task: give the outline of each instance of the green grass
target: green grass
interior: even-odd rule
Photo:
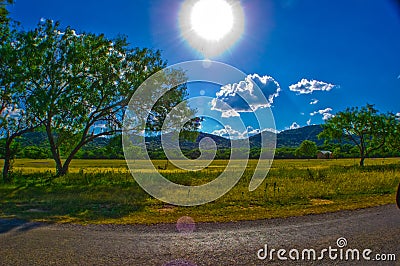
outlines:
[[[175,222],[180,217],[186,215],[193,217],[196,222],[219,222],[260,219],[301,215],[369,207],[395,202],[395,192],[400,179],[400,158],[389,159],[368,159],[363,169],[355,165],[359,162],[353,159],[333,160],[275,160],[267,177],[259,188],[251,192],[247,191],[256,161],[250,161],[244,174],[236,186],[229,192],[218,200],[204,205],[192,207],[180,207],[167,204],[153,198],[141,189],[130,174],[124,160],[74,160],[69,175],[54,179],[53,164],[50,160],[16,160],[14,170],[15,180],[14,184],[0,185],[0,217],[27,219],[36,221],[90,223],[145,224]],[[225,169],[226,161],[216,160],[205,170],[194,172],[187,172],[180,170],[169,164],[167,169],[159,171],[165,176],[175,182],[187,185],[197,185],[206,183],[214,179]],[[166,161],[154,161],[155,166],[165,166]]]

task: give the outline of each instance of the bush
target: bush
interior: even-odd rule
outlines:
[[[28,146],[24,148],[21,153],[21,157],[25,158],[34,159],[45,159],[50,157],[47,149],[36,146]]]

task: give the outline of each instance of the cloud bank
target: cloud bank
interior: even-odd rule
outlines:
[[[330,107],[323,109],[315,111],[309,114],[312,116],[319,114],[323,116],[322,120],[327,120],[332,117],[335,116],[330,113],[332,110],[332,108],[328,108]]]
[[[216,98],[211,101],[211,109],[222,112],[222,117],[228,117],[239,116],[239,112],[253,112],[260,108],[270,107],[273,103],[275,98],[278,97],[281,90],[279,83],[269,76],[259,76],[258,74],[249,75],[243,80],[238,83],[223,85],[216,94]],[[261,91],[255,89],[255,85],[259,87]]]
[[[257,128],[253,128],[252,126],[248,126],[243,132],[236,130],[230,125],[226,125],[223,129],[214,130],[211,134],[227,138],[234,139],[242,139],[247,138],[251,136],[256,135],[265,131],[267,131],[275,133],[279,133],[280,132],[274,129],[265,129],[261,130]]]

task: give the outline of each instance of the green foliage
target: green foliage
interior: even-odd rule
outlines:
[[[52,156],[56,163],[56,168],[59,175],[65,174],[71,161],[83,146],[102,136],[110,136],[121,131],[123,114],[129,100],[137,87],[151,75],[167,65],[161,58],[160,52],[144,48],[129,48],[125,37],[119,37],[115,39],[109,39],[102,35],[86,33],[78,33],[70,27],[62,29],[58,22],[54,23],[50,19],[39,23],[36,29],[18,34],[16,41],[20,47],[12,52],[16,58],[21,73],[18,79],[13,81],[16,86],[23,88],[29,93],[27,104],[35,117],[42,122],[48,139]],[[154,106],[152,113],[152,118],[148,122],[148,130],[160,130],[159,118],[165,118],[166,112],[186,97],[185,75],[180,71],[171,71],[165,78],[166,83],[179,78],[183,84],[172,89],[159,100],[159,104]],[[120,154],[110,146],[107,151],[113,153],[114,157],[120,158]],[[96,130],[97,125],[101,125],[101,129]],[[66,158],[63,163],[60,158]]]
[[[37,159],[45,159],[50,158],[49,150],[47,149],[36,146],[28,146],[21,150],[21,152],[20,157],[24,158]]]
[[[7,20],[8,14],[9,14],[7,8],[6,10],[6,5],[9,4],[13,4],[14,0],[0,0],[0,23],[4,24]]]
[[[7,41],[12,33],[13,33],[13,29],[9,27],[12,22],[12,20],[8,17],[9,13],[6,7],[8,3],[8,5],[13,4],[14,0],[0,0],[0,44],[2,44]]]
[[[277,148],[275,152],[275,158],[280,159],[285,159],[283,158],[290,159],[296,158],[295,152],[297,148],[291,147],[280,147],[282,148]]]
[[[32,131],[41,124],[29,106],[28,101],[30,96],[30,92],[20,85],[22,78],[23,69],[20,64],[18,52],[22,44],[16,41],[19,35],[15,29],[10,27],[8,17],[1,23],[0,36],[1,40],[0,45],[0,136],[4,138],[3,152],[4,164],[2,174],[4,182],[11,182],[10,174],[12,170],[12,161],[15,155],[15,150],[16,144],[14,143],[15,139],[28,132]]]
[[[296,156],[308,158],[314,158],[317,152],[317,146],[315,142],[308,140],[304,140],[299,147],[295,152]]]
[[[395,114],[389,113],[386,120],[389,131],[387,139],[387,148],[390,150],[400,152],[400,116]]]
[[[11,160],[16,158],[17,154],[21,151],[21,145],[17,142],[13,142],[10,146],[10,158]],[[0,158],[3,159],[5,158],[6,148],[6,139],[2,138],[4,139],[0,139]]]
[[[377,110],[371,105],[367,104],[366,106],[360,108],[356,107],[348,108],[344,111],[338,113],[333,117],[326,121],[323,131],[319,135],[320,138],[325,138],[327,141],[336,140],[340,141],[344,139],[353,142],[358,148],[360,156],[360,165],[364,165],[364,159],[372,152],[381,149],[385,144],[390,131],[390,125],[388,122],[388,116],[383,114],[379,114]]]

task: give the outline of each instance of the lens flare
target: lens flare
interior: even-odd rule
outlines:
[[[234,44],[240,37],[244,30],[244,16],[243,9],[239,0],[187,0],[183,2],[179,15],[179,24],[182,36],[188,43],[192,47],[200,53],[206,58],[212,58],[224,52]]]
[[[122,136],[124,155],[130,171],[135,180],[147,193],[160,200],[167,203],[182,206],[192,206],[201,205],[215,200],[221,197],[232,189],[244,174],[248,163],[250,151],[250,144],[248,138],[235,142],[231,137],[230,146],[230,156],[224,171],[211,181],[205,184],[194,186],[175,183],[163,176],[154,165],[147,148],[145,131],[147,122],[157,101],[171,89],[184,83],[197,82],[204,82],[221,86],[238,82],[244,80],[248,75],[238,69],[223,63],[209,60],[199,60],[197,61],[189,61],[170,66],[154,74],[141,84],[135,91],[124,114]],[[216,121],[225,128],[234,123],[239,132],[244,132],[246,128],[240,116],[224,118],[220,111],[212,109],[210,103],[216,99],[216,106],[225,112],[236,112],[231,106],[222,100],[203,95],[190,98],[183,101],[172,108],[163,121],[161,132],[159,132],[161,140],[161,147],[170,164],[181,170],[193,172],[205,169],[212,163],[215,158],[218,147],[216,142],[211,138],[203,137],[199,144],[200,156],[196,159],[189,159],[182,152],[179,142],[179,135],[185,124],[195,116]],[[261,134],[261,140],[259,160],[250,180],[249,185],[249,191],[255,190],[265,179],[273,160],[276,144],[276,134]],[[267,122],[275,132],[275,125],[272,112],[268,104],[268,100],[259,87],[254,82],[253,93],[264,107],[252,111],[259,126]],[[242,91],[237,91],[238,97],[250,106],[253,98]],[[176,71],[186,74],[186,80],[176,79]],[[183,229],[190,229],[191,223],[181,223]],[[187,111],[187,106],[196,110],[195,114]]]
[[[233,24],[233,15],[231,6],[227,2],[223,0],[200,0],[193,6],[192,11],[190,17],[192,29],[201,37],[207,40],[212,41],[218,41],[222,39],[232,30]]]

